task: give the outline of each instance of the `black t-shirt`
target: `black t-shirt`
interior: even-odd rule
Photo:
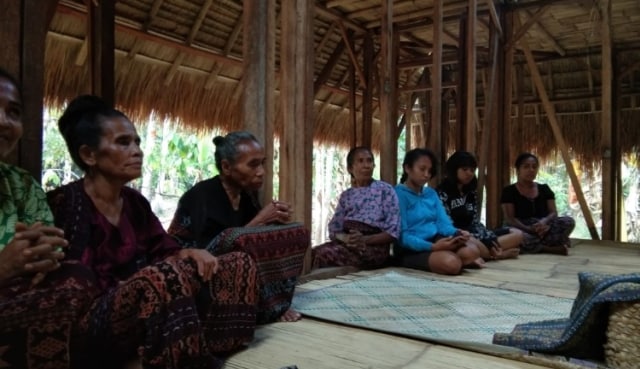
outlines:
[[[547,204],[548,200],[555,200],[555,195],[548,185],[544,184],[537,184],[538,188],[538,196],[532,199],[524,196],[519,192],[515,184],[511,184],[503,189],[501,197],[501,204],[510,203],[514,205],[515,215],[514,213],[515,218],[521,219],[534,218],[542,218],[547,216],[550,212]]]

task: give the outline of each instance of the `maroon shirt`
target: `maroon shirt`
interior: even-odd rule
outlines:
[[[123,207],[118,225],[111,224],[104,215],[100,213],[84,190],[83,180],[79,180],[47,193],[54,217],[56,225],[65,231],[65,236],[70,242],[66,258],[79,261],[93,270],[101,287],[107,289],[114,287],[142,268],[155,263],[177,253],[181,248],[172,237],[168,235],[151,209],[149,202],[137,191],[125,186],[121,192]]]

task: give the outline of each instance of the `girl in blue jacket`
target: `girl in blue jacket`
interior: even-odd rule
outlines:
[[[401,221],[401,230],[399,239],[394,248],[394,255],[404,267],[429,271],[440,274],[453,275],[459,274],[463,267],[482,267],[484,262],[476,245],[469,241],[470,234],[454,227],[441,202],[437,193],[432,189],[425,186],[432,176],[436,175],[437,162],[435,156],[430,150],[418,148],[406,153],[403,164],[403,173],[401,183],[395,187],[400,207]]]

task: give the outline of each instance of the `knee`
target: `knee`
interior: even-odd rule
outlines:
[[[434,264],[436,265],[431,265],[431,270],[436,273],[446,275],[457,275],[461,273],[463,264],[461,259],[453,253],[448,253],[444,255],[441,255]]]
[[[471,261],[476,259],[480,257],[481,253],[479,247],[471,242],[467,242],[465,246],[459,250],[457,254],[458,254],[461,259],[465,260],[469,260]]]

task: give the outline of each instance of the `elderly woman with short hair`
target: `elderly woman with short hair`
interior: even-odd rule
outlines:
[[[205,248],[215,255],[223,255],[232,249],[246,252],[252,256],[257,263],[259,276],[258,323],[268,323],[276,320],[287,321],[298,321],[301,316],[290,307],[296,281],[301,272],[305,254],[310,242],[308,230],[297,224],[290,224],[293,209],[287,202],[277,200],[269,201],[264,207],[260,205],[257,194],[264,181],[266,158],[264,148],[250,132],[237,131],[212,139],[216,147],[215,162],[219,174],[196,184],[181,197],[169,231],[184,248]]]

